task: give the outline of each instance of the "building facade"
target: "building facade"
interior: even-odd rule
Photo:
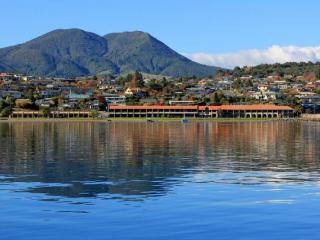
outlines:
[[[295,117],[295,110],[288,106],[284,106],[268,104],[258,104],[256,105],[231,105],[209,106],[128,106],[110,105],[107,110],[108,116],[111,117],[133,117],[137,118],[142,117],[177,117],[220,118],[284,118]]]

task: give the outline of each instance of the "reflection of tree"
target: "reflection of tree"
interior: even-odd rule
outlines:
[[[177,122],[159,122],[155,123],[137,122],[121,122],[102,123],[80,122],[28,122],[0,123],[0,173],[18,176],[26,175],[22,181],[52,183],[68,183],[68,186],[51,186],[35,188],[29,191],[73,197],[84,196],[90,197],[99,194],[110,194],[127,196],[140,195],[164,194],[174,182],[172,178],[180,176],[189,171],[207,171],[238,170],[242,171],[255,170],[267,170],[280,167],[284,168],[314,170],[319,167],[317,156],[320,150],[318,128],[314,125],[307,123],[299,123],[271,121],[259,121],[255,122],[203,122],[184,124]],[[96,184],[85,184],[91,180]]]

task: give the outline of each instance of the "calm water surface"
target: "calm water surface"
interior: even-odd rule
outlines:
[[[203,122],[183,124],[176,122],[135,123],[131,122],[90,123],[82,122],[32,122],[0,123],[0,239],[184,239],[320,239],[320,124],[277,121],[255,122]]]

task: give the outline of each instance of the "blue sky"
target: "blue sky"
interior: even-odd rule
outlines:
[[[1,28],[0,48],[23,42],[57,28],[71,28],[75,27],[94,32],[101,35],[112,32],[139,30],[148,32],[180,53],[195,53],[220,54],[237,52],[250,49],[266,50],[274,45],[285,46],[293,45],[297,47],[316,46],[320,45],[319,17],[320,1],[315,0],[172,0],[151,1],[151,0],[58,0],[51,1],[47,0],[0,0],[2,10],[0,17],[2,29]]]

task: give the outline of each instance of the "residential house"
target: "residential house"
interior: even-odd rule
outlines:
[[[21,98],[22,94],[20,91],[12,91],[8,90],[10,91],[0,91],[0,97],[4,98],[9,96],[10,97],[17,99]]]
[[[126,97],[124,96],[119,96],[114,94],[110,94],[106,96],[103,97],[105,98],[106,102],[109,105],[110,104],[125,105],[126,101]]]
[[[258,87],[258,90],[262,92],[264,92],[268,90],[268,85],[264,84],[260,84]]]
[[[73,92],[71,90],[70,92],[67,96],[68,99],[71,100],[77,101],[78,100],[86,100],[92,98],[93,94],[93,93],[92,89],[77,89],[77,90]]]
[[[137,87],[130,87],[126,89],[124,93],[125,95],[130,97],[133,96],[140,96],[140,97],[145,95],[145,90],[141,88]]]
[[[40,90],[39,93],[40,97],[43,98],[49,98],[59,96],[61,94],[61,90],[57,89],[46,89],[44,90]]]

